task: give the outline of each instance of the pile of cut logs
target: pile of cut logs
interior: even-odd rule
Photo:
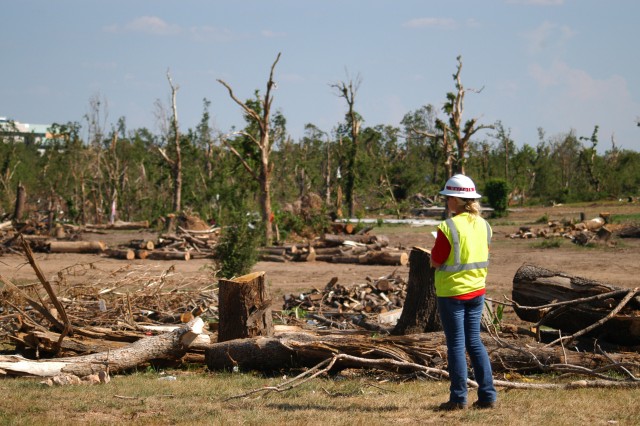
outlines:
[[[328,233],[305,244],[289,244],[281,246],[271,246],[260,249],[260,260],[275,262],[298,261],[322,261],[336,263],[350,263],[375,265],[394,265],[405,266],[408,262],[408,255],[405,251],[388,247],[389,241],[387,237],[365,233],[359,234],[333,234]]]
[[[111,230],[121,230],[144,229],[149,227],[148,221],[134,222],[126,222],[118,221],[113,224],[88,224],[82,227],[68,224],[58,224],[51,230],[43,223],[32,223],[28,222],[17,226],[10,221],[0,223],[1,240],[0,247],[3,253],[11,252],[22,253],[22,238],[34,252],[65,253],[88,253],[101,254],[118,259],[188,260],[194,258],[208,258],[213,257],[220,233],[220,228],[207,226],[203,229],[194,230],[178,226],[176,232],[168,234],[160,234],[157,240],[141,239],[132,239],[127,243],[114,247],[110,247],[103,241],[98,240],[90,241],[83,241],[81,233],[105,233]]]
[[[520,239],[543,238],[547,239],[552,238],[566,238],[577,244],[584,245],[596,241],[600,241],[608,243],[616,227],[608,223],[609,217],[609,213],[601,213],[599,217],[577,223],[556,221],[552,221],[548,222],[547,227],[535,229],[530,226],[523,226],[519,228],[518,232],[508,235],[512,239],[520,238]]]
[[[306,311],[324,313],[330,312],[339,313],[383,313],[403,307],[406,298],[407,284],[404,279],[394,273],[388,276],[376,279],[366,278],[366,282],[348,287],[338,283],[338,277],[332,278],[322,291],[316,289],[298,296],[287,294],[283,296],[284,301],[283,310],[289,310],[302,309]]]
[[[207,230],[190,230],[178,227],[178,232],[170,234],[162,234],[158,237],[157,242],[149,240],[133,239],[127,244],[118,248],[105,250],[105,253],[110,257],[130,260],[136,258],[141,259],[164,260],[188,260],[198,258],[210,258],[214,256],[214,251],[218,241],[220,228],[213,227]]]

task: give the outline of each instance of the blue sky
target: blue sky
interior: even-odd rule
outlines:
[[[590,136],[595,125],[599,125],[600,152],[611,148],[612,136],[618,147],[640,151],[640,129],[635,122],[640,116],[640,56],[638,52],[640,4],[637,0],[189,0],[174,1],[158,0],[1,0],[0,35],[3,59],[0,68],[0,115],[25,123],[82,122],[89,109],[89,98],[98,96],[106,101],[109,124],[124,116],[129,129],[144,127],[159,133],[153,106],[157,99],[169,105],[170,88],[165,75],[168,69],[179,88],[177,99],[181,129],[194,128],[202,116],[202,98],[210,99],[214,126],[224,133],[244,124],[241,111],[216,79],[226,80],[240,99],[251,98],[256,88],[264,92],[269,70],[279,51],[283,54],[275,70],[274,108],[285,114],[289,133],[297,141],[309,122],[329,133],[344,118],[346,104],[329,85],[361,77],[355,105],[368,127],[383,124],[397,126],[404,115],[430,103],[440,109],[448,91],[453,91],[457,55],[463,56],[462,83],[469,89],[484,89],[479,93],[466,94],[464,118],[477,118],[486,125],[500,119],[518,145],[537,145],[540,126],[549,138],[575,129],[577,136]]]

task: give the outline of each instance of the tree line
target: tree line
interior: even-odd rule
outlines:
[[[91,97],[85,127],[77,121],[51,125],[52,141],[45,148],[0,136],[0,206],[6,219],[12,216],[18,187],[26,189],[30,213],[54,213],[57,219],[78,223],[104,223],[116,219],[128,221],[165,217],[171,213],[187,212],[218,223],[237,221],[240,212],[261,226],[266,243],[274,240],[274,227],[283,232],[304,226],[288,206],[311,195],[321,201],[316,220],[330,216],[356,218],[380,214],[403,215],[416,205],[416,196],[435,200],[444,183],[452,174],[462,172],[474,178],[480,192],[492,181],[501,180],[508,185],[510,203],[518,205],[585,201],[636,196],[640,185],[640,153],[616,147],[614,139],[603,155],[597,151],[600,143],[597,124],[591,135],[577,135],[573,130],[549,137],[539,128],[537,145],[516,143],[504,123],[479,123],[476,118],[464,119],[465,88],[461,81],[462,60],[458,56],[453,91],[446,93],[442,109],[429,104],[407,113],[398,126],[368,125],[358,111],[359,77],[330,85],[346,106],[344,120],[328,131],[308,123],[300,140],[293,140],[287,133],[285,116],[273,107],[273,79],[280,53],[270,68],[265,91],[256,90],[253,97],[242,101],[227,82],[218,80],[242,111],[245,127],[224,132],[211,126],[210,100],[203,99],[201,120],[195,128],[182,129],[178,120],[179,87],[167,72],[171,98],[170,108],[157,101],[155,113],[160,130],[155,133],[146,128],[128,129],[125,116],[107,124],[106,102],[98,96]]]

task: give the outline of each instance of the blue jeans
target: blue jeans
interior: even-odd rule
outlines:
[[[482,402],[493,402],[497,400],[497,393],[494,387],[490,361],[485,347],[480,337],[480,326],[482,313],[484,305],[484,296],[479,296],[469,300],[459,300],[447,297],[438,297],[438,308],[446,339],[448,358],[448,370],[450,377],[450,401],[458,403],[467,403],[467,386],[468,370],[465,349],[468,353],[473,369],[475,379],[479,386],[478,391],[478,400]]]

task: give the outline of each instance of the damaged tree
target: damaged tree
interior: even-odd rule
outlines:
[[[259,151],[257,161],[259,167],[257,171],[251,165],[247,158],[237,150],[225,139],[224,142],[229,149],[240,161],[245,169],[260,186],[260,196],[261,216],[265,231],[265,242],[268,246],[273,240],[271,196],[271,182],[273,167],[270,159],[273,143],[271,136],[271,120],[270,116],[273,99],[272,91],[276,85],[273,79],[274,69],[280,58],[280,52],[272,65],[264,98],[260,100],[261,111],[250,106],[247,102],[243,102],[235,96],[232,89],[224,80],[216,80],[225,87],[233,101],[241,107],[248,118],[258,126],[259,132],[257,137],[249,132],[243,131],[238,133],[246,137],[256,145]]]

